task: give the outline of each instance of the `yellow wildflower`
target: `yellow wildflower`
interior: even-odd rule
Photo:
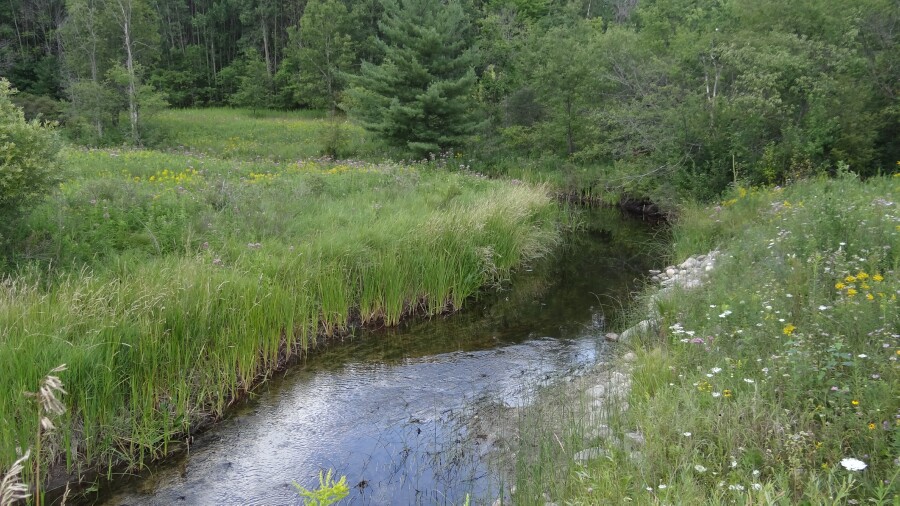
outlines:
[[[869,276],[866,272],[862,271],[860,271],[856,274],[856,278],[860,280],[864,280],[868,278]]]
[[[727,398],[732,396],[732,391],[729,389],[725,389],[723,392],[723,396]]]
[[[870,293],[866,295],[866,299],[870,301],[874,300],[874,296]]]
[[[868,429],[870,430],[874,430],[876,428],[876,424],[874,423],[869,423],[868,425]]]
[[[874,274],[876,275],[872,276],[872,280],[875,282],[880,282],[884,280],[883,276],[879,274]]]
[[[872,288],[866,283],[862,283],[860,286],[861,289],[866,290]]]
[[[786,335],[790,336],[796,329],[796,328],[793,324],[789,323],[783,328],[783,333]]]
[[[856,277],[852,275],[849,275],[844,278],[844,280],[848,283],[853,283],[856,281]]]
[[[853,289],[854,288],[849,288],[847,291],[847,296],[849,297],[853,297],[858,293],[857,290]]]
[[[835,284],[835,288],[839,290],[842,290],[847,285],[843,284],[845,283],[839,282]]]
[[[860,402],[858,400],[854,399],[851,402],[852,405],[855,406],[859,406]]]

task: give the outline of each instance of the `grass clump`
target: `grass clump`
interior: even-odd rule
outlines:
[[[637,345],[628,409],[620,420],[626,430],[640,431],[645,440],[636,452],[610,452],[581,466],[570,462],[544,486],[555,499],[565,499],[574,504],[615,504],[628,500],[648,504],[895,504],[900,490],[900,397],[900,316],[897,299],[900,288],[900,219],[896,201],[898,178],[879,177],[863,182],[845,176],[836,180],[814,180],[776,189],[736,189],[732,197],[716,206],[688,208],[674,228],[674,255],[680,259],[718,247],[724,252],[721,262],[701,288],[676,294],[660,306],[660,331]]]
[[[306,160],[298,162],[244,161],[144,150],[66,150],[62,159],[72,174],[46,203],[38,205],[19,232],[16,266],[0,279],[0,436],[0,469],[7,469],[16,460],[16,450],[35,438],[32,428],[41,423],[32,403],[20,395],[58,363],[67,363],[65,410],[52,434],[44,434],[41,464],[64,463],[77,474],[86,464],[112,467],[123,460],[137,467],[167,454],[180,437],[205,419],[220,416],[232,401],[321,336],[341,336],[360,325],[392,325],[409,314],[435,314],[459,307],[482,286],[499,281],[518,265],[544,254],[555,243],[557,209],[542,187],[509,184],[461,173],[423,170],[413,165]],[[25,469],[28,480],[38,473]]]

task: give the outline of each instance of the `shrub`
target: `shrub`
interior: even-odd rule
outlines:
[[[6,79],[0,79],[0,215],[7,217],[0,224],[0,247],[7,241],[3,238],[16,223],[15,218],[26,206],[39,200],[56,184],[59,171],[57,157],[60,147],[57,138],[47,123],[42,123],[36,120],[26,121],[22,110],[11,102],[11,97],[15,92]]]

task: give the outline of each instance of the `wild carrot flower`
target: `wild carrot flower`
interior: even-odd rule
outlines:
[[[867,467],[866,463],[860,460],[853,458],[845,458],[840,461],[841,466],[850,471],[859,471],[863,470]]]

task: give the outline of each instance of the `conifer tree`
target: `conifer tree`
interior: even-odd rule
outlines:
[[[360,75],[353,78],[345,106],[364,126],[390,144],[418,155],[437,152],[461,145],[478,124],[474,116],[472,94],[476,78],[473,70],[474,54],[468,38],[470,28],[466,14],[458,1],[445,3],[440,0],[384,0],[384,16],[380,24],[382,39],[378,42],[385,56],[381,64],[362,63]]]

